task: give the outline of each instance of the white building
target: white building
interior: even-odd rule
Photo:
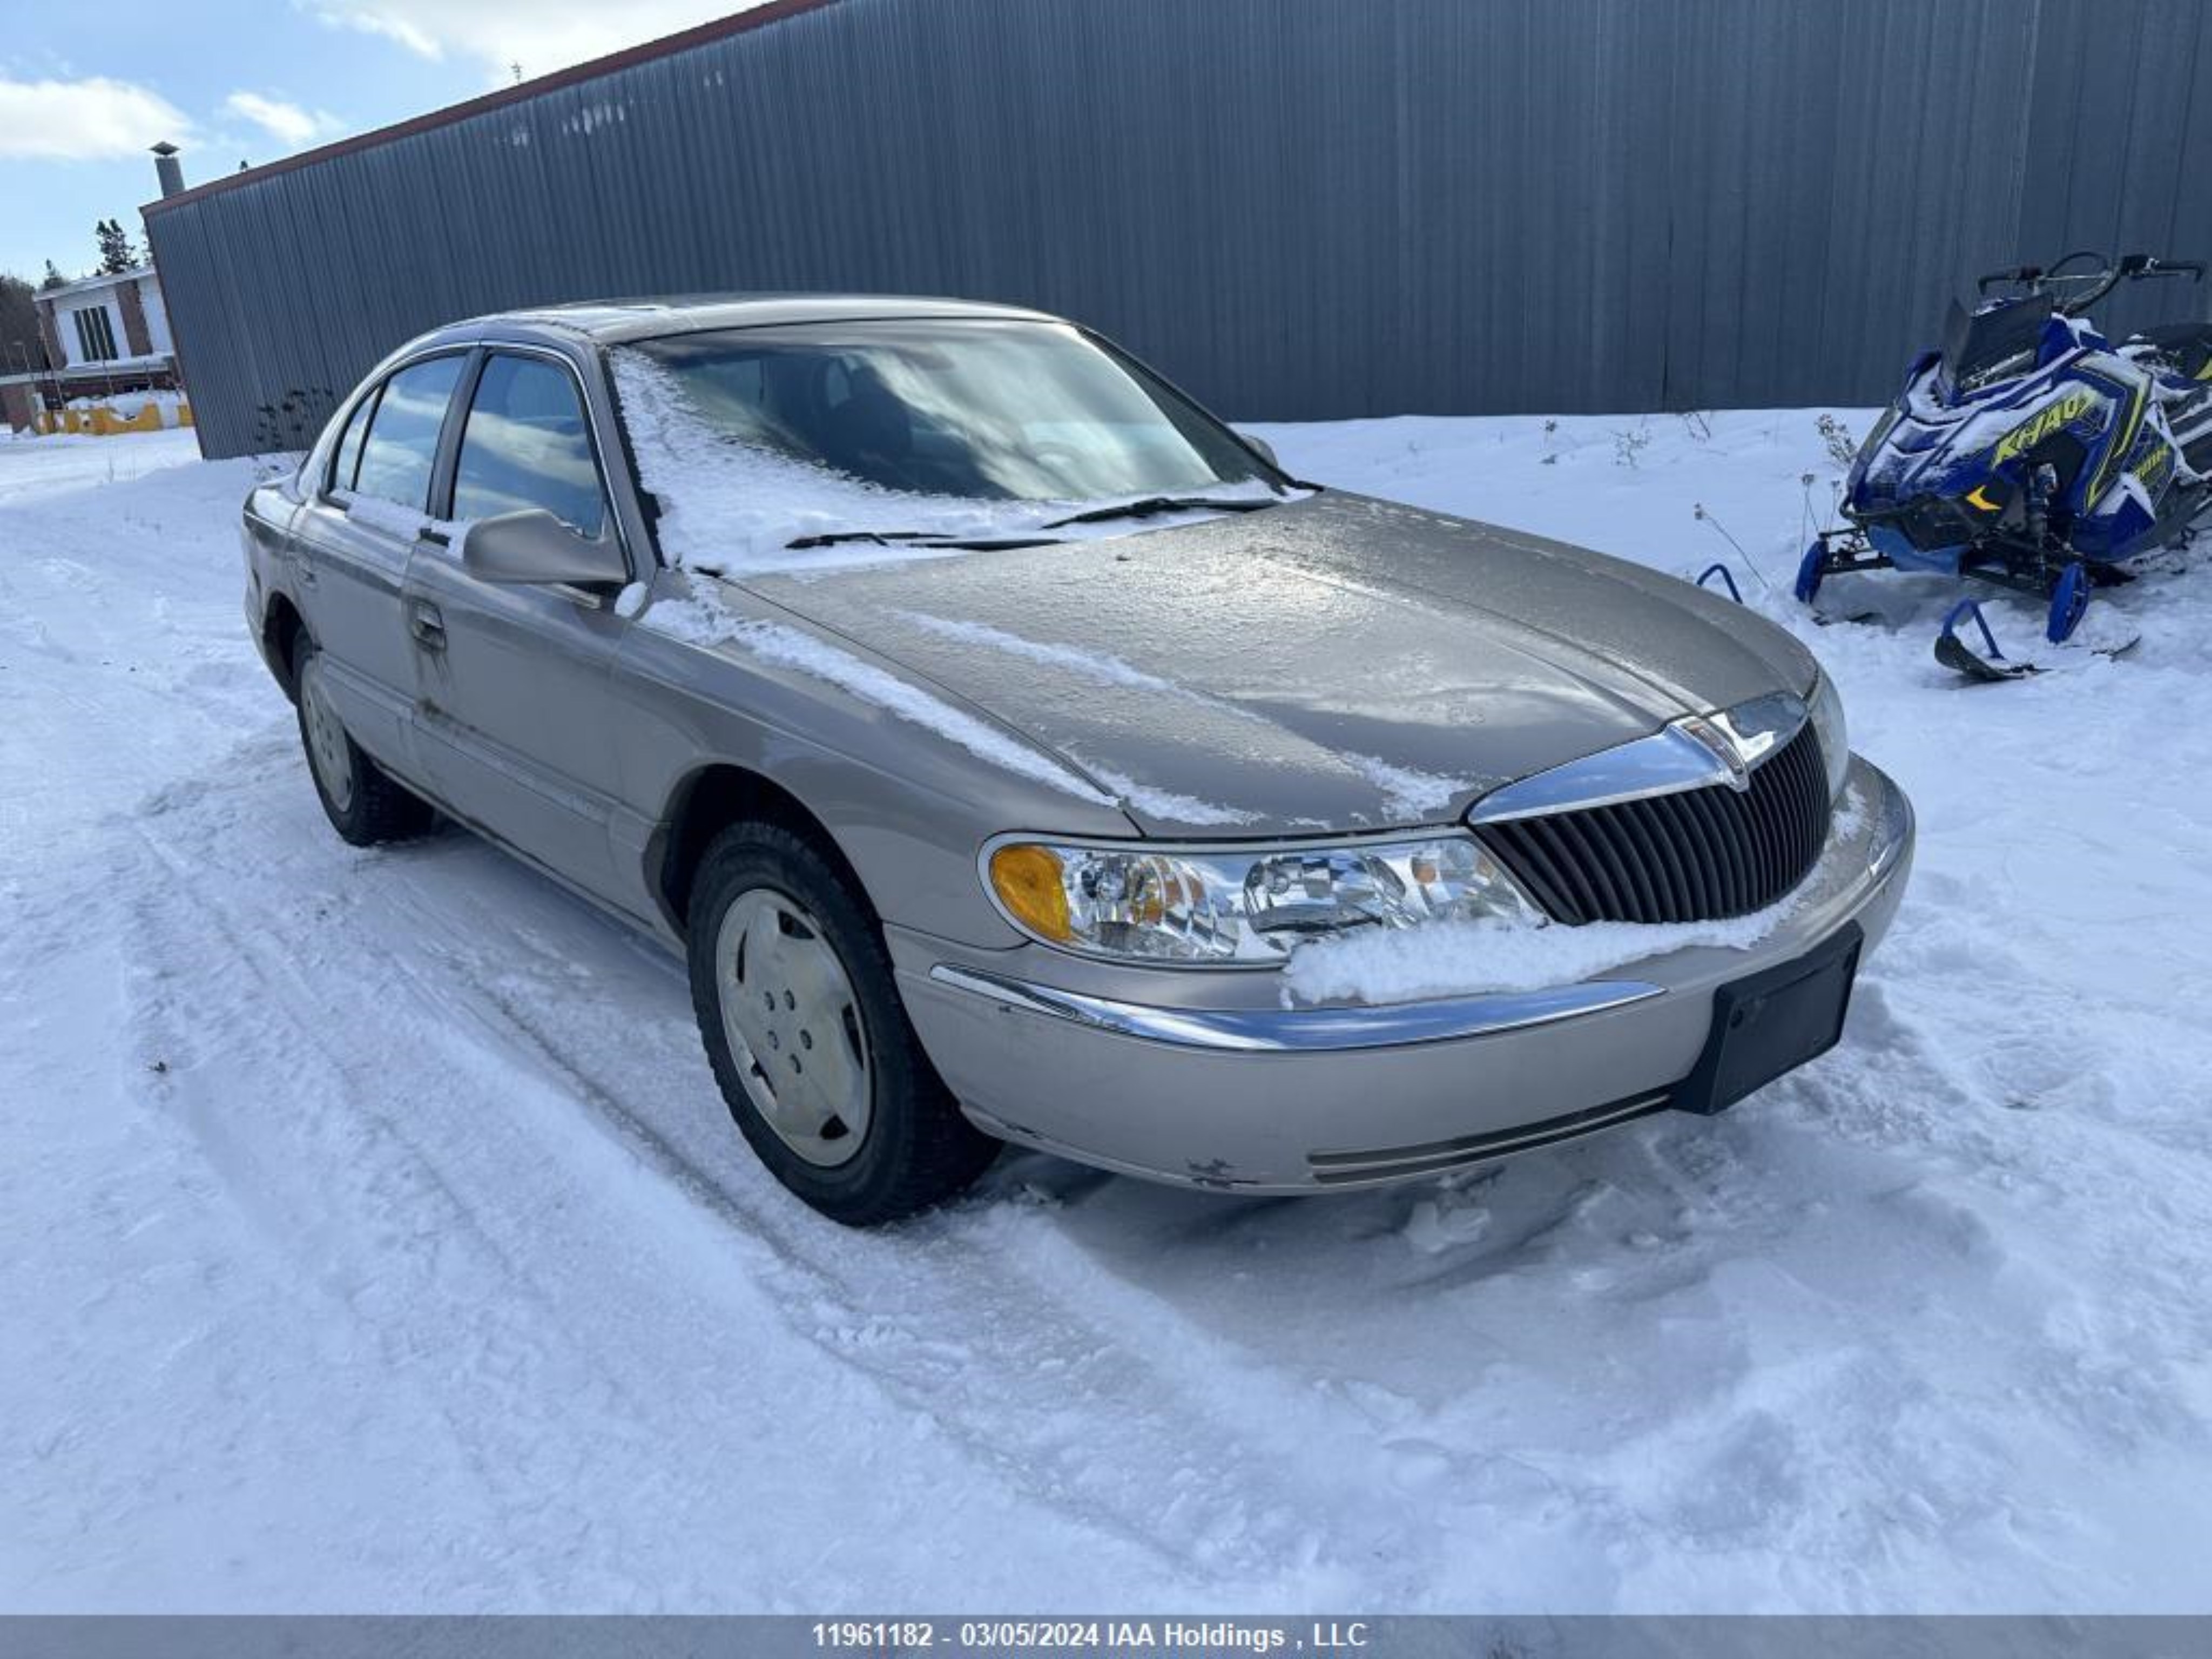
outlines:
[[[173,358],[173,343],[159,284],[152,267],[146,264],[125,272],[90,276],[37,295],[37,305],[52,318],[47,348],[56,368],[68,369],[104,365],[136,367]]]
[[[153,266],[145,264],[120,273],[97,275],[35,293],[45,362],[0,362],[0,422],[13,430],[32,426],[44,411],[58,410],[74,400],[143,392],[175,392],[179,386],[169,317]]]

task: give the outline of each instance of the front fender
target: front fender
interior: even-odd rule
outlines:
[[[981,845],[993,836],[1020,829],[1076,836],[1133,837],[1137,829],[1096,785],[983,714],[843,641],[817,638],[777,607],[716,583],[665,570],[656,575],[640,617],[625,635],[614,682],[624,708],[621,761],[623,797],[657,807],[659,820],[639,849],[647,892],[659,892],[657,860],[691,781],[709,766],[731,765],[769,779],[824,824],[886,923],[985,949],[1012,948],[1022,942],[985,899],[975,866]],[[800,635],[820,645],[799,662],[773,647]],[[720,638],[702,622],[702,608],[727,620]]]

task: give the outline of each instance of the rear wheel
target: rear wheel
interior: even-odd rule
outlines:
[[[420,836],[430,829],[435,815],[428,805],[390,777],[349,738],[331,702],[321,655],[302,634],[295,650],[297,720],[317,794],[333,828],[350,845],[367,846]]]
[[[708,848],[696,882],[688,918],[690,973],[701,1034],[729,1110],[756,1154],[787,1188],[817,1210],[846,1224],[871,1225],[912,1214],[964,1189],[995,1156],[999,1144],[969,1123],[923,1054],[901,1002],[875,918],[848,877],[808,841],[777,825],[747,823],[726,830]]]

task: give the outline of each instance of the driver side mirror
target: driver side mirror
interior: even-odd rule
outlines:
[[[469,525],[463,538],[462,564],[468,574],[486,583],[567,585],[589,589],[621,586],[629,577],[620,549],[611,541],[587,541],[543,508],[532,508],[485,518]]]
[[[1240,431],[1237,434],[1247,446],[1260,454],[1270,466],[1281,471],[1280,464],[1273,447],[1267,441],[1251,434]]]

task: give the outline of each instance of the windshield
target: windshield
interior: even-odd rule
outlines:
[[[1236,484],[1273,490],[1276,483],[1245,445],[1136,365],[1065,325],[1015,320],[924,319],[702,332],[647,342],[635,348],[672,375],[690,410],[729,442],[819,468],[878,489],[970,501],[1089,502],[1124,496],[1190,494]]]
[[[1969,386],[1998,369],[2010,368],[2023,371],[2029,366],[2043,331],[2052,316],[2051,304],[2047,299],[2030,298],[1989,303],[1970,313],[1954,300],[1948,315],[1942,356],[1957,385]]]

